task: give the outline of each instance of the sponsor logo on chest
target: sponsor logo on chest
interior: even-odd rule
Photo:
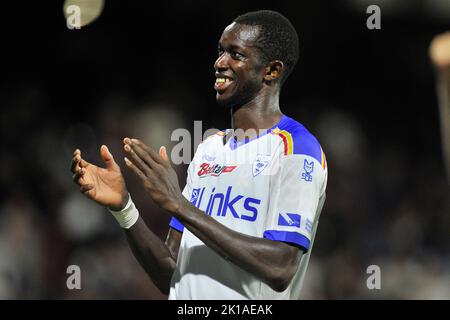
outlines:
[[[222,174],[223,173],[227,173],[231,172],[237,168],[237,166],[224,166],[217,164],[212,164],[205,162],[200,165],[200,169],[197,173],[199,177],[203,178],[209,176],[216,176],[216,177]]]

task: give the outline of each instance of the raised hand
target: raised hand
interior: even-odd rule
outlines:
[[[78,149],[74,151],[71,166],[71,171],[73,174],[73,181],[80,186],[80,191],[89,198],[100,204],[108,207],[112,210],[118,211],[124,208],[128,200],[128,192],[120,168],[106,146],[102,145],[100,149],[101,156],[105,163],[106,168],[102,168],[88,162],[81,157],[81,151]]]
[[[162,208],[172,213],[176,212],[185,199],[182,194],[179,186],[177,174],[171,166],[169,158],[165,147],[160,148],[159,154],[139,140],[136,139],[124,138],[124,149],[127,155],[125,162],[128,168],[138,177],[151,198],[157,204]]]

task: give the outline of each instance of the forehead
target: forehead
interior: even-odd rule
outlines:
[[[255,43],[259,36],[260,30],[259,26],[253,26],[241,24],[234,22],[225,28],[219,41],[220,45],[231,45],[243,47],[251,47],[255,46]]]

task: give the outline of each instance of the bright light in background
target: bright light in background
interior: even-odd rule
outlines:
[[[104,0],[65,0],[64,2],[63,9],[64,15],[66,19],[68,18],[67,11],[67,7],[74,5],[80,7],[81,17],[81,21],[80,26],[82,27],[87,25],[91,23],[100,16],[103,10],[104,6]]]

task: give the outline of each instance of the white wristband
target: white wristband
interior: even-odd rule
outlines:
[[[129,199],[126,206],[120,211],[114,211],[110,209],[108,209],[115,218],[121,227],[127,229],[131,228],[136,222],[137,221],[139,217],[139,213],[133,202],[131,198],[131,195],[129,195]]]

